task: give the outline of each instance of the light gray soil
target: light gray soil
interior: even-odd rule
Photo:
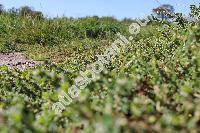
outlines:
[[[7,54],[0,53],[0,66],[4,66],[5,65],[9,67],[11,69],[25,70],[25,69],[33,67],[37,65],[42,64],[42,62],[38,62],[31,60],[27,59],[22,53],[5,53]]]

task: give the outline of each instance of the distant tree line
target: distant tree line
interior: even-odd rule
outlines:
[[[41,11],[37,11],[35,10],[31,7],[27,6],[23,6],[19,8],[12,7],[11,9],[6,10],[2,4],[0,4],[0,14],[4,13],[8,13],[10,14],[19,16],[28,18],[37,19],[43,19],[45,18],[42,12]],[[169,20],[174,17],[175,13],[175,10],[173,6],[169,4],[163,4],[152,10],[153,14],[151,16],[157,20],[159,19],[159,20],[161,19],[162,21]],[[94,17],[89,16],[91,17],[78,18],[80,19],[89,18],[93,18],[97,20],[101,20],[113,22],[119,21],[113,17],[104,17],[92,16]],[[193,5],[192,7],[191,5],[192,12],[192,16],[190,13],[190,16],[198,18],[200,18],[199,11],[200,8]],[[122,21],[122,22],[129,23],[133,22],[134,20],[135,19],[125,18]],[[73,19],[75,18],[71,18],[69,19]]]
[[[4,8],[2,4],[0,4],[0,12],[1,14],[4,10]]]
[[[9,13],[14,15],[18,15],[19,16],[32,18],[37,19],[43,19],[44,17],[43,13],[40,11],[36,11],[32,8],[28,6],[24,6],[19,8],[12,7],[11,9],[5,10],[4,6],[1,4],[0,5],[0,14],[5,13]]]

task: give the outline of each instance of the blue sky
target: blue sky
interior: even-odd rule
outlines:
[[[100,16],[113,16],[119,19],[121,19],[125,17],[132,18],[142,17],[151,13],[152,9],[160,5],[161,4],[170,4],[174,6],[176,11],[181,12],[187,14],[189,10],[189,5],[195,2],[199,4],[200,0],[1,0],[0,3],[4,5],[7,9],[13,7],[18,7],[26,5],[33,7],[36,10],[42,11],[46,16],[54,17],[57,16],[65,16],[80,17],[97,15]]]

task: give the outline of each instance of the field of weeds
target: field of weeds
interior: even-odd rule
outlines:
[[[128,38],[130,35],[128,29],[133,20],[125,21],[120,21],[110,17],[90,17],[77,19],[69,18],[57,18],[31,17],[21,16],[15,13],[7,12],[0,13],[0,51],[2,54],[19,52],[24,54],[28,58],[37,61],[43,61],[42,65],[32,67],[21,71],[17,69],[9,69],[6,65],[0,67],[0,132],[52,132],[87,133],[100,132],[104,133],[137,132],[172,132],[195,133],[200,132],[200,43],[200,27],[199,18],[195,21],[190,21],[177,14],[176,22],[160,21],[152,19],[147,26],[141,28],[140,33],[135,36],[125,48],[121,49],[118,55],[110,62],[105,67],[95,80],[89,83],[80,93],[78,97],[74,98],[72,103],[64,109],[62,113],[58,114],[52,109],[52,105],[58,101],[62,91],[67,92],[74,83],[74,79],[80,75],[79,72],[87,69],[87,65],[95,62],[96,56],[101,54],[113,43],[116,38],[116,34],[119,32]],[[200,7],[194,5],[191,9],[191,16],[200,16]]]

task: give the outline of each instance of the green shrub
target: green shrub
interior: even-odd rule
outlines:
[[[200,132],[200,89],[200,69],[199,24],[194,22],[185,22],[183,26],[180,22],[176,25],[166,22],[167,27],[163,28],[159,22],[152,23],[146,27],[142,28],[141,33],[125,48],[121,50],[119,55],[98,75],[98,79],[90,83],[81,93],[79,97],[59,115],[55,114],[51,107],[57,101],[61,91],[68,91],[68,88],[74,83],[74,79],[79,75],[79,71],[84,70],[87,65],[94,62],[96,54],[103,53],[106,48],[110,45],[115,38],[115,33],[120,32],[128,34],[124,24],[111,18],[96,18],[98,17],[77,19],[58,18],[46,20],[36,20],[3,14],[5,15],[0,15],[1,28],[0,41],[0,47],[2,51],[16,49],[25,49],[29,56],[47,55],[53,58],[66,58],[62,62],[55,65],[48,64],[24,71],[8,70],[7,67],[0,67],[0,132],[83,132],[88,133],[97,131],[118,133],[119,132]]]

